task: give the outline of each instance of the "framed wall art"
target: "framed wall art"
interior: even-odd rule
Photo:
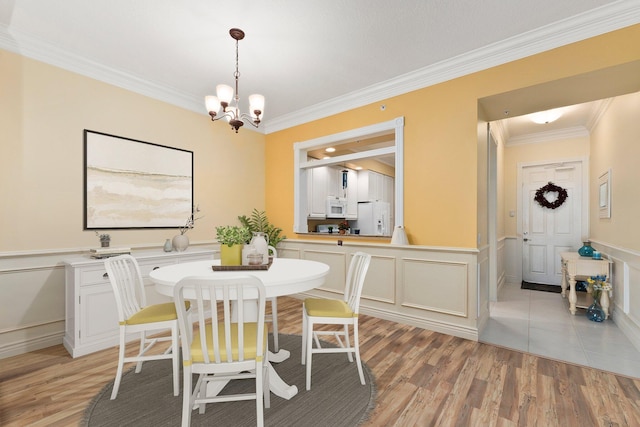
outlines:
[[[193,152],[185,150],[84,129],[84,230],[115,229],[173,228],[181,227],[192,214],[193,206]]]
[[[611,169],[606,171],[606,172],[599,176],[598,181],[599,215],[600,218],[611,218]]]

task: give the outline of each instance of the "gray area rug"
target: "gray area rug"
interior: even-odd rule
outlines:
[[[305,391],[305,367],[300,362],[301,336],[280,334],[280,347],[291,351],[291,358],[273,366],[285,382],[298,387],[298,394],[289,401],[271,394],[271,407],[264,409],[265,426],[325,426],[329,427],[356,426],[365,421],[375,404],[375,380],[369,368],[363,363],[366,385],[361,386],[355,362],[349,363],[346,354],[314,354],[312,368],[312,387],[310,391]],[[172,393],[171,361],[146,361],[140,374],[135,374],[133,368],[124,374],[116,400],[110,400],[113,382],[107,385],[94,399],[86,410],[81,426],[179,426],[181,421],[182,389],[180,396],[174,397]],[[207,404],[205,414],[199,414],[197,410],[192,412],[191,426],[256,426],[255,401],[230,402]],[[223,391],[243,392],[255,389],[251,380],[230,382]]]

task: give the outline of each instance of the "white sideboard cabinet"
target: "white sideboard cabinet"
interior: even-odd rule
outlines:
[[[90,258],[88,255],[65,259],[65,268],[66,285],[65,292],[65,336],[62,343],[73,358],[118,345],[118,327],[117,310],[114,295],[104,265],[104,260]],[[154,286],[148,277],[151,271],[161,267],[178,263],[213,259],[215,250],[211,249],[188,248],[185,252],[165,252],[161,250],[133,251],[132,255],[137,259],[145,285],[147,304],[152,304],[171,301],[170,299],[155,292]]]

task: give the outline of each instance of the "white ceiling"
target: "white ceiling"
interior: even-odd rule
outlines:
[[[234,26],[243,29],[246,35],[239,48],[241,108],[250,93],[262,93],[266,98],[264,129],[269,132],[387,98],[402,93],[640,22],[640,2],[636,0],[457,0],[407,0],[400,2],[384,0],[292,0],[215,2],[210,0],[193,0],[182,2],[171,0],[2,0],[0,4],[0,47],[205,114],[203,99],[220,83],[232,84],[235,61],[235,45],[227,31]],[[519,132],[514,124],[508,132],[514,137]]]

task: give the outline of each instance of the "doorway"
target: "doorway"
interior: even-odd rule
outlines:
[[[518,165],[518,211],[519,225],[517,246],[520,250],[522,263],[522,281],[541,284],[560,285],[561,275],[560,253],[577,249],[588,232],[588,183],[587,179],[588,167],[585,159],[572,159],[574,160],[552,161]],[[550,183],[566,191],[568,195],[562,204],[554,203],[560,195],[557,191],[544,192],[545,206],[535,200],[536,193],[547,187]]]

